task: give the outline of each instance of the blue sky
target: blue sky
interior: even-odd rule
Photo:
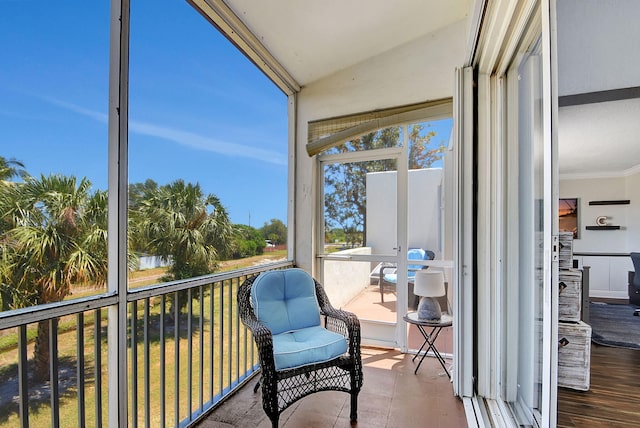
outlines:
[[[162,185],[181,178],[188,182],[200,184],[204,192],[216,195],[227,209],[233,222],[260,227],[273,218],[287,222],[287,97],[208,22],[183,0],[157,2],[133,0],[131,6],[131,32],[129,98],[129,183],[138,183],[150,178]],[[0,0],[0,37],[3,49],[0,60],[0,156],[21,160],[31,175],[59,173],[89,178],[96,189],[107,189],[107,119],[109,68],[109,0],[62,0],[54,3],[41,0]],[[448,142],[451,120],[432,123],[437,135],[433,143]]]
[[[229,211],[233,222],[259,227],[274,217],[286,222],[287,180],[287,101],[285,95],[212,26],[183,0],[155,2],[134,0],[131,6],[130,96],[129,119],[129,183],[140,182],[150,178],[163,185],[181,177],[188,182],[199,182],[205,192],[217,195]],[[22,161],[31,175],[58,173],[90,178],[95,188],[107,189],[107,119],[109,52],[109,2],[70,0],[47,2],[40,0],[0,0],[0,38],[3,46],[0,77],[0,155]]]

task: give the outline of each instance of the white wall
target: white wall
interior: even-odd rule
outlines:
[[[640,250],[640,174],[627,177],[578,179],[570,179],[560,180],[559,198],[579,198],[579,239],[573,241],[573,253],[627,253]],[[590,266],[590,296],[623,299],[628,298],[627,281],[627,272],[634,269],[629,257],[622,257],[602,255],[576,257],[583,265]],[[610,224],[622,226],[620,230],[589,231],[584,227],[595,224],[595,218],[602,215],[609,217]],[[630,199],[630,205],[612,205],[590,206],[588,201],[603,200],[616,200],[618,199]]]
[[[138,269],[142,270],[155,268],[160,267],[170,266],[172,262],[168,261],[164,261],[158,256],[140,256],[138,264]]]
[[[640,252],[640,173],[626,178],[626,193],[631,202],[628,209],[627,237],[627,248],[629,252]]]
[[[323,279],[323,285],[332,305],[337,308],[341,308],[345,305],[366,288],[370,284],[370,280],[369,276],[371,268],[369,262],[360,262],[333,260],[326,260]],[[345,250],[334,253],[334,255],[348,255],[352,254],[365,255],[371,254],[371,248],[361,247],[360,248]]]
[[[576,197],[580,199],[579,210],[579,239],[574,240],[574,252],[621,253],[628,253],[627,236],[628,227],[634,228],[629,222],[640,222],[640,218],[630,218],[629,209],[633,205],[634,201],[629,205],[616,205],[590,206],[589,201],[603,200],[632,199],[627,197],[625,177],[618,178],[607,178],[560,180],[559,198],[571,198]],[[602,215],[610,217],[609,222],[613,225],[620,225],[622,230],[604,231],[589,231],[584,228],[588,226],[596,226],[595,218]],[[640,200],[636,200],[635,204],[640,204]]]
[[[463,65],[467,34],[467,22],[463,20],[455,24],[377,56],[302,88],[297,96],[296,161],[295,194],[296,262],[299,266],[309,270],[315,269],[313,257],[314,240],[308,237],[315,236],[314,211],[316,207],[315,188],[316,159],[306,156],[305,146],[307,142],[309,121],[446,98],[453,97],[454,73],[455,68]]]
[[[466,22],[460,21],[440,31],[428,35],[351,67],[343,70],[303,88],[300,94],[300,111],[309,114],[308,120],[314,120],[434,100],[453,97],[454,68],[462,65],[464,57]]]
[[[410,170],[408,176],[408,248],[421,248],[432,251],[436,254],[436,258],[441,258],[441,199],[442,169],[438,168],[431,169]],[[396,198],[397,172],[393,172],[367,173],[367,246],[372,248],[373,254],[389,254],[398,245],[395,236],[397,221],[395,206]]]

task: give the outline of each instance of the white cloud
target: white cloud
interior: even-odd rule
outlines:
[[[287,161],[285,156],[278,152],[258,148],[242,144],[217,140],[217,139],[178,129],[156,125],[151,123],[147,123],[129,120],[129,130],[134,133],[141,135],[151,136],[174,142],[181,145],[195,149],[208,151],[218,153],[229,156],[252,158],[279,165],[286,165]],[[91,118],[105,124],[108,122],[108,115],[78,106],[74,104],[47,97],[40,97],[50,103],[74,112]]]

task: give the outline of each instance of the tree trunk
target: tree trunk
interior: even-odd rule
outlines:
[[[11,309],[12,299],[12,295],[5,290],[1,290],[3,291],[0,291],[1,309],[3,311],[7,311]]]
[[[50,380],[49,366],[50,356],[50,343],[49,339],[50,327],[50,320],[38,321],[38,330],[34,350],[34,379],[38,381]],[[52,303],[62,301],[68,293],[68,287],[60,287],[58,288],[45,288],[40,294],[41,302],[46,303]],[[57,322],[57,317],[54,321]]]
[[[34,380],[39,381],[44,381],[49,380],[50,376],[49,370],[50,348],[49,337],[50,325],[49,320],[38,321],[37,337],[36,338],[34,350]]]

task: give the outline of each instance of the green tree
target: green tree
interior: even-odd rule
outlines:
[[[253,227],[246,225],[234,225],[234,236],[231,257],[235,259],[250,257],[255,255],[262,254],[264,251],[265,242],[262,233]]]
[[[325,242],[328,243],[339,243],[346,242],[346,236],[345,231],[339,228],[334,228],[330,229],[326,229],[325,232]]]
[[[0,156],[0,181],[8,181],[14,178],[26,179],[29,175],[26,171],[23,163],[13,158],[9,159]]]
[[[361,245],[366,239],[366,174],[372,172],[392,171],[396,169],[395,161],[390,160],[376,160],[365,162],[353,162],[328,165],[325,175],[325,216],[326,228],[341,228],[346,234],[347,244],[354,246]],[[332,149],[331,153],[342,153],[371,150],[397,146],[400,138],[400,127],[392,127],[380,130],[349,141]],[[358,242],[360,238],[363,242]]]
[[[148,243],[144,234],[140,227],[143,223],[140,217],[141,207],[144,201],[152,197],[158,190],[158,183],[151,179],[147,179],[144,183],[133,183],[129,185],[129,198],[128,207],[129,211],[128,232],[128,245],[131,252],[138,253],[143,253],[148,247]]]
[[[366,241],[366,174],[374,172],[395,171],[397,168],[394,160],[374,160],[365,162],[351,162],[328,165],[325,174],[325,217],[326,229],[342,229],[346,235],[347,244],[354,246],[363,245]],[[444,141],[437,145],[432,144],[432,140],[437,134],[433,131],[424,133],[424,124],[414,124],[409,127],[408,141],[409,145],[409,169],[428,168],[441,158],[444,151]],[[329,153],[344,153],[394,147],[398,146],[400,141],[400,127],[390,127],[360,137],[333,148]]]
[[[154,190],[149,191],[132,215],[138,223],[138,227],[146,243],[146,249],[149,253],[160,257],[171,264],[165,280],[177,280],[190,278],[216,272],[219,256],[228,253],[233,231],[227,212],[217,197],[211,194],[205,195],[198,184],[187,184],[182,180],[177,180],[172,183],[161,186]],[[187,302],[181,299],[180,306]]]
[[[432,144],[432,139],[437,136],[435,131],[430,131],[423,135],[424,125],[420,124],[415,124],[410,126],[408,139],[409,143],[409,169],[417,169],[428,168],[443,157],[445,146],[443,141],[438,144]]]
[[[3,284],[13,292],[11,296],[4,295],[3,306],[15,307],[56,302],[62,301],[69,293],[73,284],[82,283],[104,285],[107,277],[107,196],[105,192],[90,193],[91,184],[86,178],[78,181],[73,176],[51,175],[38,178],[27,178],[25,182],[17,185],[3,185],[0,189],[0,206],[2,218],[12,226],[4,231],[2,238],[2,255],[3,267],[1,271]],[[40,321],[34,352],[34,376],[39,379],[48,379],[49,345],[49,321]]]
[[[264,245],[264,240],[268,239],[275,245],[287,244],[287,227],[281,220],[275,219],[271,219],[269,223],[265,222],[263,226],[260,230],[262,234],[263,240],[263,247]]]

